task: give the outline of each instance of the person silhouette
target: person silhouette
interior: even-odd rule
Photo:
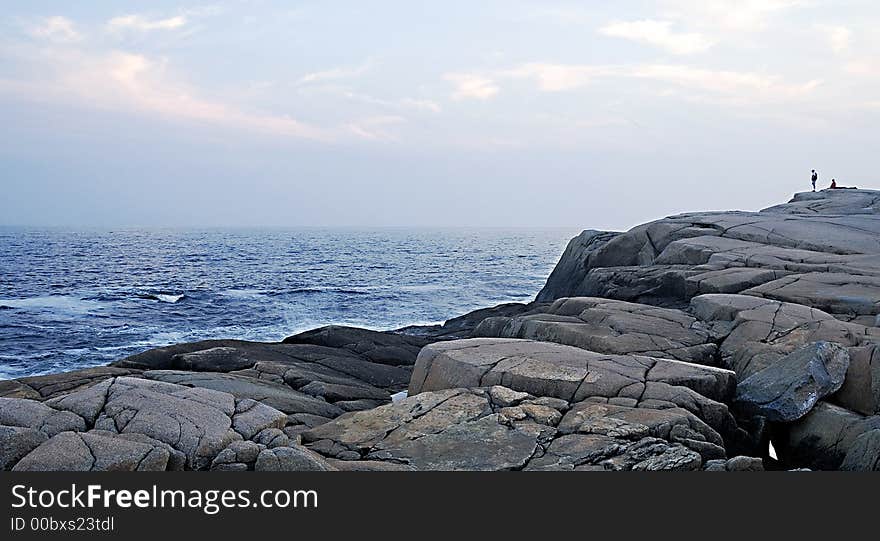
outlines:
[[[837,187],[836,180],[833,178],[831,181],[830,189],[836,189]]]
[[[816,171],[812,169],[811,183],[812,181],[812,191],[815,192],[816,190],[816,184],[818,179],[818,175]]]

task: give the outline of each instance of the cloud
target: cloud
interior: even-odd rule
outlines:
[[[372,69],[374,62],[370,59],[356,67],[339,67],[326,70],[309,73],[299,79],[298,84],[303,85],[325,82],[335,80],[356,78],[362,75]]]
[[[634,21],[612,23],[600,28],[599,32],[607,36],[616,37],[659,47],[673,54],[684,55],[705,51],[712,46],[713,42],[700,33],[676,33],[671,30],[672,23],[668,21],[661,21],[646,19]]]
[[[28,32],[32,37],[49,40],[58,43],[66,43],[80,41],[83,36],[76,30],[75,25],[71,20],[61,16],[53,16],[42,19],[39,23],[28,28]]]
[[[843,53],[849,48],[852,37],[852,33],[847,27],[838,25],[817,25],[817,29],[824,34],[832,50],[836,53]]]
[[[187,24],[187,17],[182,15],[161,19],[150,19],[143,15],[135,14],[121,16],[112,18],[107,23],[107,27],[110,31],[118,33],[128,31],[147,32],[161,30],[172,30],[180,28]]]
[[[749,72],[704,69],[681,65],[647,65],[633,68],[626,74],[632,77],[652,80],[725,97],[732,103],[746,103],[782,101],[805,96],[821,84],[822,80],[813,80],[800,84],[785,83],[780,77]]]
[[[809,0],[666,0],[666,12],[669,17],[689,24],[726,31],[743,32],[753,32],[765,29],[773,17],[785,11],[806,5]]]
[[[527,63],[499,73],[502,77],[533,79],[537,82],[539,90],[547,92],[556,92],[570,90],[586,85],[592,80],[600,77],[612,75],[618,72],[618,68],[603,66],[556,64],[547,63]]]
[[[689,93],[678,92],[674,94],[697,99],[722,101],[732,105],[777,102],[806,96],[822,83],[818,79],[799,84],[788,83],[780,77],[752,72],[706,69],[677,64],[595,65],[538,63],[527,63],[518,66],[485,74],[471,74],[468,81],[498,81],[506,79],[521,79],[532,80],[540,92],[559,92],[576,90],[598,80],[619,79],[634,79],[651,81],[664,85],[671,85]],[[465,88],[479,95],[477,91],[481,86],[475,83]],[[493,95],[499,91],[499,82],[491,85]]]
[[[33,65],[39,65],[44,75],[37,80],[23,81],[0,81],[0,91],[13,94],[20,99],[72,103],[79,106],[212,124],[283,136],[327,141],[332,139],[332,133],[299,121],[289,116],[249,111],[223,101],[202,96],[202,92],[174,77],[168,68],[167,61],[122,51],[101,52],[83,51],[67,47],[32,50],[22,59]]]
[[[470,74],[465,74],[451,73],[444,75],[444,79],[451,82],[455,87],[452,98],[456,100],[469,99],[487,100],[498,94],[499,88],[491,78]]]
[[[364,118],[347,124],[346,126],[351,133],[362,139],[396,141],[398,138],[388,131],[386,127],[400,124],[406,122],[405,118],[399,116],[387,115]]]
[[[441,106],[435,101],[423,99],[403,98],[398,102],[402,107],[428,111],[432,113],[440,113],[442,110]]]

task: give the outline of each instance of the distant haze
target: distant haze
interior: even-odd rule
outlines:
[[[757,209],[787,200],[795,192],[809,189],[810,169],[819,169],[821,188],[836,176],[839,184],[877,187],[880,108],[880,8],[875,1],[776,0],[619,2],[489,1],[220,2],[209,4],[161,1],[9,2],[0,19],[0,225],[132,226],[556,226],[625,229],[644,221],[687,210]]]

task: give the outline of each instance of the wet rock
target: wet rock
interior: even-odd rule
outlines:
[[[175,354],[171,358],[171,366],[179,370],[194,371],[228,372],[252,367],[256,362],[250,358],[247,352],[241,349],[232,347],[215,347],[188,353]]]
[[[841,346],[828,342],[818,342],[801,347],[772,365],[752,375],[739,383],[737,387],[735,405],[750,414],[763,416],[772,422],[789,422],[800,418],[807,414],[817,401],[837,391],[843,384],[850,360],[847,350]]]
[[[847,452],[840,467],[841,470],[858,471],[880,471],[880,430],[876,429],[863,433],[857,437]]]
[[[817,404],[809,414],[792,423],[778,426],[772,440],[780,459],[791,467],[806,467],[819,470],[834,470],[839,468],[847,454],[852,450],[857,439],[867,432],[880,429],[880,416],[864,416],[823,401]]]

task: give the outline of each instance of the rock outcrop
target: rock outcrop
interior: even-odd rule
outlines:
[[[667,470],[758,471],[765,468],[880,470],[880,191],[847,189],[798,194],[790,202],[756,212],[700,212],[664,218],[621,233],[586,231],[571,241],[535,302],[506,304],[474,311],[440,325],[381,332],[337,326],[323,327],[271,344],[216,339],[149,350],[103,367],[0,382],[0,468],[22,470],[394,471],[399,470]],[[777,460],[770,457],[768,442],[777,450]]]

